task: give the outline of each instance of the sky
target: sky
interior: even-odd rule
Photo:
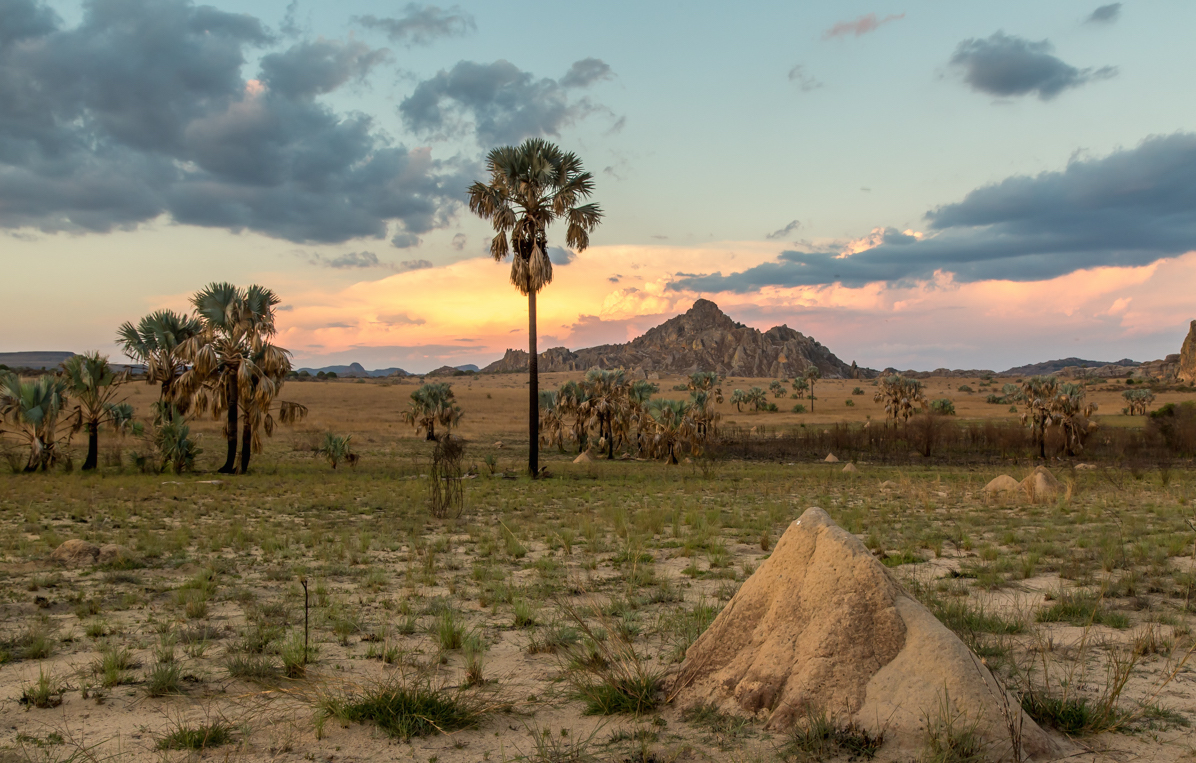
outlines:
[[[605,216],[584,252],[564,249],[562,228],[550,229],[555,278],[539,297],[539,349],[624,342],[706,297],[738,321],[763,329],[783,323],[817,339],[846,361],[874,368],[1002,368],[1059,357],[1151,360],[1177,351],[1196,312],[1196,104],[1186,87],[1196,54],[1186,37],[1196,25],[1196,4],[1188,2],[814,3],[426,3],[297,0],[196,3],[180,0],[0,1],[0,321],[0,351],[98,349],[115,355],[115,327],[158,308],[186,310],[189,295],[213,280],[270,286],[282,297],[278,340],[302,367],[349,363],[422,372],[446,364],[489,363],[509,348],[527,348],[527,305],[486,250],[492,231],[465,206],[466,188],[484,177],[484,156],[494,147],[542,136],[581,156]]]

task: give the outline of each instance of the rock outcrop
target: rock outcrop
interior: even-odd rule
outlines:
[[[1023,752],[1046,757],[1058,751],[1055,742],[1025,714],[963,642],[902,588],[890,571],[877,561],[859,539],[837,526],[823,510],[811,507],[785,531],[768,560],[748,579],[703,635],[690,647],[670,691],[682,709],[711,703],[723,712],[757,717],[778,732],[791,728],[808,712],[824,712],[841,723],[851,722],[892,739],[904,750],[919,745],[925,718],[936,718],[949,701],[951,713],[960,713],[989,742],[992,760],[1014,758],[1004,713],[1009,711],[1021,723]]]
[[[1189,382],[1196,381],[1196,320],[1192,320],[1189,331],[1182,345],[1177,362],[1176,376],[1179,380]]]
[[[734,321],[709,300],[698,299],[690,310],[665,322],[626,344],[605,345],[573,351],[562,347],[552,348],[540,353],[538,367],[540,372],[583,371],[593,368],[623,368],[643,374],[688,374],[698,371],[713,371],[727,376],[789,378],[796,377],[812,366],[829,378],[872,378],[876,372],[846,364],[820,343],[783,324],[763,332]],[[485,373],[527,371],[528,353],[520,350],[508,350],[503,358],[481,369]]]

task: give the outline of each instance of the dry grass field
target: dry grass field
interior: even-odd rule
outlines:
[[[288,382],[281,397],[310,407],[306,421],[277,430],[245,476],[211,474],[224,453],[218,423],[195,422],[203,452],[199,474],[143,474],[133,466],[138,438],[103,436],[98,473],[0,474],[0,761],[270,760],[349,761],[796,761],[829,759],[808,736],[767,733],[758,723],[710,712],[679,713],[660,692],[686,649],[766,557],[791,520],[815,504],[863,541],[1060,736],[1074,760],[1196,760],[1196,660],[1191,660],[1196,622],[1196,474],[1186,468],[1075,471],[1073,460],[1050,463],[1063,488],[1049,503],[985,495],[984,484],[1002,472],[1022,479],[1034,466],[1028,461],[972,466],[859,464],[855,475],[827,463],[695,459],[677,466],[634,459],[573,464],[574,453],[543,452],[550,478],[534,482],[519,474],[526,460],[526,377],[514,375],[450,378],[465,416],[459,428],[477,476],[466,481],[464,514],[435,520],[427,509],[429,445],[400,420],[414,381]],[[783,412],[751,414],[720,405],[724,426],[780,429],[884,419],[868,381],[819,381],[814,413],[788,413],[796,400],[776,400]],[[959,419],[1017,418],[1006,406],[987,404],[983,379],[931,379],[928,397],[951,397]],[[56,564],[49,554],[68,538],[122,547],[110,562],[77,566]],[[1139,426],[1141,418],[1120,415],[1122,381],[1090,387],[1101,427]],[[361,464],[333,470],[312,451],[326,432],[352,436]],[[134,383],[128,398],[143,413],[157,390]],[[880,746],[875,760],[911,760],[923,753]],[[769,381],[729,379],[722,390],[764,386]],[[1154,405],[1193,399],[1192,393],[1165,392]],[[541,383],[549,389],[568,377],[553,374]],[[983,760],[925,755],[923,760]]]

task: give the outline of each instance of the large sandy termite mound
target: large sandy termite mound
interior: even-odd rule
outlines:
[[[708,629],[689,649],[670,693],[683,708],[710,703],[727,712],[761,718],[770,729],[787,730],[812,710],[880,732],[903,747],[920,743],[926,718],[935,718],[947,700],[951,710],[977,723],[977,730],[991,742],[992,758],[1013,757],[1007,716],[1020,726],[1024,753],[1048,758],[1058,751],[1054,741],[1020,710],[1020,705],[998,685],[985,665],[924,606],[912,598],[856,537],[837,526],[823,510],[811,507],[785,531],[769,559],[748,579]]]

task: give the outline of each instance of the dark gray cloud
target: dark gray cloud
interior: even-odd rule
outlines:
[[[299,42],[283,52],[270,54],[261,59],[262,77],[271,90],[288,98],[305,98],[328,93],[350,81],[363,79],[372,67],[386,60],[389,54],[384,50],[374,50],[362,43],[353,41],[320,40]]]
[[[587,87],[596,82],[612,78],[613,74],[610,66],[598,58],[586,58],[573,63],[568,71],[559,81],[561,85],[568,88],[575,87]]]
[[[766,234],[765,238],[772,240],[786,238],[801,227],[801,222],[795,219],[791,221],[783,227],[771,233]]]
[[[385,263],[381,262],[375,253],[367,251],[351,252],[329,259],[320,258],[316,255],[318,262],[324,266],[336,269],[351,269],[385,267]]]
[[[419,45],[427,45],[438,39],[465,35],[476,29],[476,24],[473,16],[465,12],[457,5],[446,9],[433,5],[422,5],[411,3],[405,6],[403,15],[395,18],[368,15],[357,17],[356,22],[366,28],[383,31],[393,41],[402,43],[409,47]]]
[[[417,235],[444,224],[465,184],[462,168],[434,161],[427,149],[410,151],[391,142],[366,115],[337,113],[317,98],[363,76],[383,55],[358,43],[302,42],[263,57],[260,77],[247,81],[241,73],[247,59],[275,42],[258,19],[180,0],[86,0],[79,24],[69,27],[39,0],[0,0],[0,227],[83,232],[128,229],[165,214],[178,223],[251,231],[299,242],[340,242],[356,237],[384,238],[395,228]]]
[[[938,271],[951,273],[958,282],[998,279],[1025,281],[1047,279],[1098,266],[1141,266],[1196,249],[1196,133],[1151,137],[1135,148],[1119,151],[1103,158],[1071,161],[1065,170],[1032,176],[1015,176],[968,193],[962,201],[935,209],[925,214],[929,229],[936,234],[919,241],[894,229],[885,229],[881,245],[846,257],[836,251],[809,252],[785,251],[774,261],[725,276],[721,273],[681,277],[670,286],[673,290],[750,292],[765,286],[808,286],[838,283],[853,287],[875,282],[901,283],[928,280]]]
[[[1116,21],[1120,14],[1122,3],[1118,2],[1097,7],[1091,14],[1086,21],[1089,23],[1110,23]]]
[[[548,249],[549,260],[556,266],[565,266],[571,263],[577,257],[577,253],[568,248],[550,246]]]
[[[1035,42],[998,31],[986,39],[969,39],[960,43],[949,62],[963,71],[964,80],[973,90],[1000,97],[1022,96],[1036,93],[1041,100],[1050,100],[1065,90],[1077,87],[1094,80],[1105,79],[1116,75],[1118,69],[1110,66],[1080,69],[1068,64],[1051,54],[1053,48],[1047,40]]]
[[[457,233],[452,237],[451,244],[453,248],[459,251],[463,251],[467,243],[467,238],[465,234],[461,233]]]
[[[503,59],[487,64],[468,61],[460,61],[450,70],[442,70],[431,78],[419,83],[411,95],[400,104],[399,111],[405,126],[417,133],[443,135],[464,132],[470,121],[481,146],[488,146],[518,142],[527,137],[559,134],[559,130],[596,109],[587,98],[574,99],[569,91],[593,82],[593,74],[600,65],[609,73],[609,67],[596,59],[586,59],[575,64],[561,81],[535,77]]]
[[[415,260],[410,260],[399,262],[399,269],[404,271],[429,269],[434,267],[433,263],[425,259],[419,259]]]

